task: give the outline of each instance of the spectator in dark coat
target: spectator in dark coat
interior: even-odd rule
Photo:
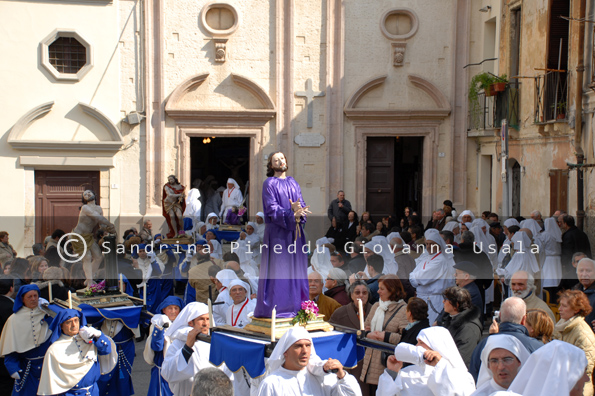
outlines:
[[[572,262],[572,257],[575,252],[582,252],[586,254],[588,258],[592,258],[588,235],[575,226],[575,222],[573,217],[567,214],[559,216],[558,223],[563,232],[561,250],[562,272],[564,280],[569,277],[573,278],[574,269],[571,264]]]
[[[581,291],[587,296],[592,310],[589,314],[585,316],[585,320],[592,328],[593,326],[592,322],[595,321],[595,261],[588,258],[583,258],[578,262],[576,270],[580,282],[573,289]]]
[[[428,318],[428,304],[423,300],[416,297],[411,297],[407,305],[406,312],[409,324],[402,332],[401,343],[406,343],[416,345],[417,343],[417,337],[420,331],[430,326]]]
[[[359,272],[350,276],[349,280],[351,284],[356,280],[355,276],[357,275],[360,279],[364,279],[366,282],[370,290],[369,302],[372,304],[378,301],[379,297],[378,295],[379,279],[382,275],[382,271],[384,267],[384,260],[381,255],[373,254],[366,257],[367,267],[368,273],[372,276],[368,278],[364,272]]]
[[[15,294],[13,284],[14,278],[9,275],[2,275],[0,278],[0,333],[1,333],[8,318],[13,314],[14,298]],[[5,395],[10,395],[12,392],[14,384],[14,380],[10,375],[7,370],[4,363],[4,358],[0,358],[0,394]]]
[[[454,259],[455,263],[465,261],[472,262],[477,268],[476,278],[475,282],[482,294],[482,308],[485,301],[485,290],[490,287],[493,281],[493,268],[489,257],[483,252],[475,252],[473,245],[475,241],[475,238],[472,232],[468,231],[461,232],[461,242],[458,249],[453,250]]]
[[[482,295],[475,281],[477,277],[477,267],[471,261],[462,261],[455,264],[455,281],[456,285],[465,289],[470,293],[472,304],[477,307],[483,309],[483,304]]]
[[[368,239],[361,237],[356,237],[355,243],[349,244],[349,248],[346,249],[346,253],[350,255],[349,256],[348,266],[350,273],[357,273],[361,271],[365,271],[367,265],[366,261],[364,257],[361,253],[362,249],[359,243],[363,244],[367,243]]]
[[[530,353],[543,346],[543,342],[535,339],[530,336],[527,329],[524,325],[526,321],[526,306],[524,301],[517,297],[508,297],[502,304],[500,310],[500,324],[498,325],[495,321],[490,328],[490,333],[494,332],[500,334],[507,334],[516,337],[527,349]],[[488,338],[485,338],[479,342],[473,353],[469,370],[477,383],[478,376],[481,365],[481,354]]]
[[[442,326],[448,329],[467,367],[469,367],[472,355],[475,348],[481,339],[482,335],[483,326],[481,322],[481,312],[480,308],[472,305],[470,293],[466,289],[456,286],[445,289],[443,293],[444,299],[444,313]]]

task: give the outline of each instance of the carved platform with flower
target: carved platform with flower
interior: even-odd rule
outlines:
[[[276,340],[282,337],[284,333],[294,326],[302,325],[307,331],[333,331],[333,326],[323,320],[324,315],[317,315],[316,319],[308,321],[307,324],[303,324],[293,323],[293,319],[291,318],[276,319],[274,329],[272,329],[272,319],[268,318],[252,318],[252,322],[244,327],[246,328],[244,329],[269,336],[274,332]]]

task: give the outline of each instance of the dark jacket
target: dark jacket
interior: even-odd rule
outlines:
[[[352,302],[350,297],[349,296],[346,291],[346,286],[344,285],[340,285],[328,290],[324,293],[327,296],[332,298],[344,306],[349,304]]]
[[[348,221],[348,215],[352,208],[350,203],[347,199],[342,201],[343,207],[341,208],[338,206],[340,200],[336,199],[331,202],[327,211],[328,217],[331,222],[333,217],[336,217],[338,221],[342,224]]]
[[[471,297],[472,304],[477,307],[482,308],[482,312],[483,310],[483,295],[475,282],[472,282],[468,284],[463,287],[470,293]]]
[[[458,314],[454,318],[447,314],[443,319],[443,327],[447,328],[451,334],[460,353],[467,367],[469,368],[473,351],[481,339],[482,335],[483,326],[481,322],[481,311],[479,307],[474,306]]]
[[[487,289],[493,283],[493,270],[491,262],[487,254],[480,252],[476,253],[473,248],[473,243],[465,242],[459,245],[459,249],[453,249],[454,260],[456,264],[463,261],[469,261],[475,264],[478,269],[479,273],[476,274],[477,278],[476,282],[480,289]],[[479,250],[478,246],[477,250]]]
[[[401,339],[400,343],[405,343],[415,345],[417,344],[417,337],[420,331],[426,328],[430,327],[428,319],[425,319],[420,321],[410,328],[406,330],[406,329],[403,330]]]
[[[352,224],[350,228],[348,219],[344,225],[344,230],[345,242],[354,242],[356,237],[357,237],[357,229],[358,223],[357,218]]]
[[[0,358],[0,394],[7,395],[11,394],[14,384],[14,379],[10,377],[10,375],[7,370],[4,363],[4,358]],[[5,296],[0,296],[0,334],[8,318],[13,314],[13,310],[14,302],[9,298]]]
[[[378,283],[379,277],[383,274],[379,274],[374,277],[366,281],[368,286],[370,290],[369,300],[368,301],[372,304],[376,303],[379,299],[378,291],[379,285],[379,281]]]
[[[330,226],[325,235],[326,238],[333,238],[333,244],[337,250],[343,252],[345,247],[345,233],[340,223],[337,228]]]
[[[531,353],[545,344],[542,342],[529,336],[527,329],[522,325],[508,322],[500,323],[499,334],[507,334],[516,337],[527,349]],[[481,366],[481,354],[487,341],[487,337],[479,342],[479,343],[473,352],[469,369],[469,371],[477,383],[479,371]]]
[[[572,289],[581,291],[587,295],[592,311],[585,317],[585,321],[591,326],[592,321],[595,320],[595,282],[593,282],[586,290],[580,282],[572,288]]]
[[[367,264],[364,257],[360,253],[356,256],[351,258],[348,263],[350,271],[355,274],[356,273],[362,271],[364,271]]]
[[[575,226],[571,226],[562,236],[561,256],[563,271],[568,272],[575,272],[575,270],[572,266],[572,255],[577,252],[585,253],[591,259],[591,252],[589,240],[587,234],[582,231]]]

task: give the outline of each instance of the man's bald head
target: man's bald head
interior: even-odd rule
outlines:
[[[500,318],[502,323],[507,322],[518,324],[524,324],[525,319],[526,315],[526,305],[524,301],[520,298],[516,297],[509,297],[502,303],[500,311]]]
[[[234,272],[238,272],[241,268],[239,263],[235,261],[230,261],[226,263],[226,268],[229,269],[233,270]]]

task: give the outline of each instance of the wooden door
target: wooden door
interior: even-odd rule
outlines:
[[[36,242],[41,242],[56,229],[61,229],[68,233],[75,227],[78,221],[79,209],[82,205],[82,192],[90,188],[96,193],[96,204],[100,203],[99,190],[99,171],[35,171],[36,195],[35,207],[36,217]]]
[[[566,169],[550,169],[549,173],[550,179],[550,216],[557,210],[568,212],[568,185],[569,171]]]
[[[393,213],[394,209],[394,149],[395,137],[367,137],[367,144],[366,171],[366,209],[374,219],[379,221],[382,217]]]

